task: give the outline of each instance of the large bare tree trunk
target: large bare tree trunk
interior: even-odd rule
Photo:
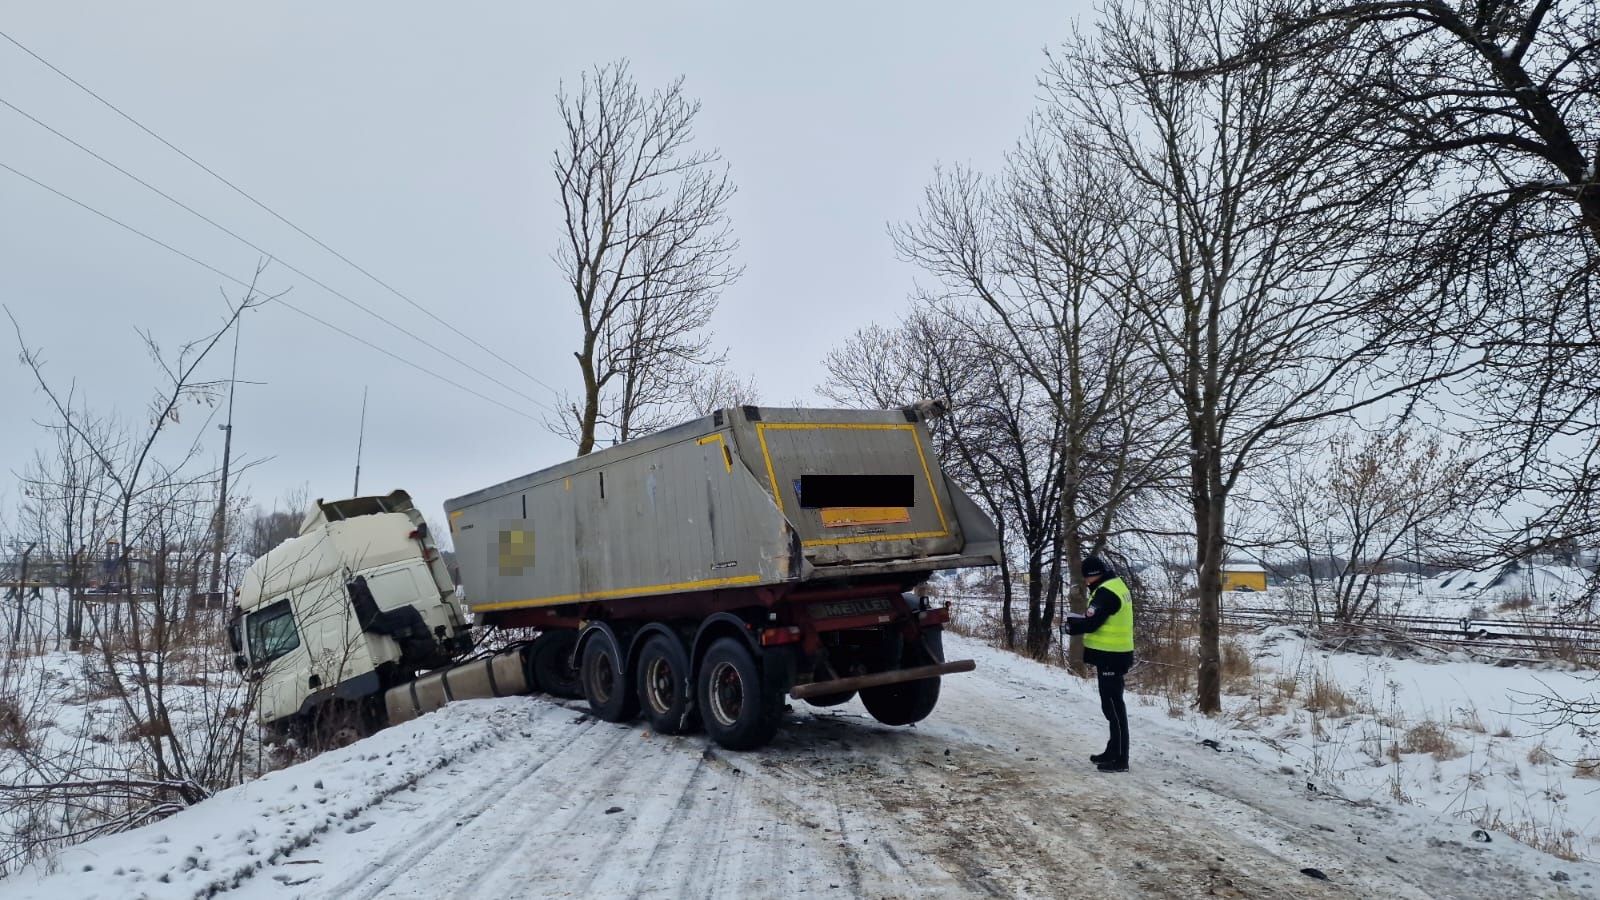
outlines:
[[[1221,712],[1222,679],[1220,649],[1222,574],[1225,552],[1225,498],[1204,490],[1196,496],[1195,519],[1197,542],[1196,567],[1198,583],[1198,627],[1199,633],[1197,690],[1196,705],[1201,712],[1209,715]]]

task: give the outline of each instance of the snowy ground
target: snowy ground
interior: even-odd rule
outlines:
[[[945,679],[941,707],[920,727],[894,730],[870,721],[856,702],[827,711],[798,706],[774,746],[747,755],[716,750],[701,737],[661,738],[641,726],[595,722],[579,706],[536,697],[463,703],[234,789],[156,825],[70,849],[57,858],[54,873],[29,871],[0,884],[2,897],[193,897],[219,893],[247,897],[751,897],[799,894],[852,897],[1001,896],[1498,897],[1597,896],[1600,867],[1563,862],[1496,834],[1486,844],[1473,841],[1471,824],[1413,806],[1369,805],[1307,790],[1308,772],[1217,725],[1170,718],[1163,706],[1134,704],[1135,770],[1125,775],[1100,775],[1083,759],[1105,741],[1093,686],[1067,674],[951,635],[947,652],[978,659],[978,671]],[[1220,738],[1220,752],[1198,744],[1205,737]]]
[[[1456,654],[1402,659],[1322,650],[1291,627],[1235,636],[1253,662],[1254,674],[1229,686],[1237,692],[1224,700],[1229,714],[1216,720],[1188,717],[1195,732],[1218,740],[1268,766],[1292,763],[1322,789],[1356,801],[1415,804],[1438,816],[1514,831],[1520,840],[1590,860],[1600,859],[1600,745],[1584,727],[1549,720],[1538,713],[1538,697],[1549,695],[1572,698],[1594,696],[1600,674],[1559,664],[1537,667],[1497,667]]]

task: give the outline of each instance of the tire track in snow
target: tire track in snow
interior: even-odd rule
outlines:
[[[426,841],[418,835],[446,832],[452,819],[462,818],[464,799],[470,816],[475,798],[492,798],[503,785],[529,775],[511,761],[526,758],[527,745],[520,740],[535,740],[540,748],[560,739],[560,732],[579,724],[572,715],[559,716],[541,715],[537,708],[517,710],[510,723],[496,719],[495,737],[410,780],[405,790],[391,792],[350,820],[349,828],[321,833],[236,887],[236,896],[280,896],[282,887],[301,887],[293,896],[341,896],[359,885],[359,878],[376,872]],[[312,855],[368,860],[355,878],[345,868],[326,864]],[[450,798],[447,804],[433,798]],[[346,852],[348,848],[359,848],[359,852]],[[419,822],[418,810],[426,811]]]
[[[905,870],[905,863],[873,846],[865,857],[858,838],[828,832],[821,823],[836,821],[868,831],[846,805],[829,799],[796,802],[795,793],[819,795],[815,784],[773,787],[751,771],[761,754],[722,756],[699,737],[667,738],[650,735],[643,725],[593,723],[581,730],[561,731],[547,738],[541,753],[554,755],[539,766],[536,777],[488,781],[499,786],[464,817],[457,806],[449,816],[434,816],[373,838],[408,848],[315,895],[344,897],[527,896],[741,897],[791,894],[807,890],[827,896],[921,897],[954,884],[942,875],[929,882],[906,875],[863,877],[868,870]],[[452,786],[443,774],[427,790],[460,798],[485,790],[469,778]],[[466,762],[466,768],[515,765],[517,741],[500,751]],[[318,855],[344,855],[332,840]],[[883,825],[871,837],[880,840],[894,828]],[[403,815],[393,808],[373,811],[375,816]],[[621,813],[605,814],[612,805],[625,807]]]
[[[705,750],[698,738],[664,739],[648,736],[640,727],[591,722],[583,729],[555,735],[541,750],[549,757],[533,776],[474,785],[470,778],[441,786],[453,797],[484,796],[465,816],[456,805],[448,816],[433,817],[382,838],[405,848],[317,896],[399,897],[404,896],[523,896],[652,894],[662,884],[669,896],[687,895],[679,886],[702,884],[726,848],[716,832],[736,817],[733,784],[705,766]],[[514,741],[502,752],[470,761],[468,768],[526,769]],[[730,883],[714,883],[707,896],[729,895]],[[603,810],[613,803],[626,806],[625,812],[609,817]],[[708,780],[719,782],[715,794],[700,790]],[[374,810],[375,815],[399,817],[402,810]],[[687,833],[677,833],[672,821],[693,826]],[[737,856],[742,835],[728,836]],[[684,849],[690,849],[696,864],[685,864]],[[319,847],[324,857],[336,847]]]
[[[678,832],[687,812],[694,806],[690,794],[698,788],[704,790],[703,785],[705,781],[707,753],[702,753],[695,765],[669,816],[662,829],[664,835]],[[666,846],[665,840],[658,840],[652,845],[650,853],[642,868],[644,872],[652,871]],[[630,900],[637,900],[644,896],[642,887],[637,885],[629,895]]]
[[[558,757],[571,743],[595,727],[591,719],[569,739],[562,742],[560,734],[550,735],[537,749],[539,755],[530,760],[520,754],[504,754],[512,757],[503,768],[496,766],[494,760],[476,759],[465,761],[469,766],[502,773],[470,794],[464,791],[460,795],[467,801],[464,805],[448,808],[410,829],[413,836],[438,831],[442,833],[431,841],[400,845],[370,863],[359,872],[330,889],[330,895],[355,897],[361,900],[368,900],[381,894],[401,876],[432,855],[452,829],[442,829],[443,824],[455,820],[457,826],[467,821],[476,821],[486,810],[502,801],[506,791],[515,789],[538,777],[543,769]]]
[[[477,739],[430,760],[425,766],[409,773],[394,784],[386,786],[358,805],[345,810],[340,817],[342,821],[349,821],[385,804],[402,792],[415,790],[417,784],[434,776],[441,770],[453,766],[463,760],[491,750],[506,739],[500,721],[485,721],[485,730]],[[331,819],[303,832],[294,833],[261,859],[253,861],[250,865],[232,870],[225,878],[214,881],[197,893],[196,897],[212,897],[235,890],[256,878],[299,850],[320,842],[336,823]]]

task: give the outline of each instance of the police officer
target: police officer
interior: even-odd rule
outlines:
[[[1124,772],[1128,770],[1129,738],[1127,715],[1123,694],[1125,677],[1134,660],[1133,609],[1129,587],[1102,558],[1092,555],[1082,560],[1081,573],[1090,593],[1090,602],[1084,616],[1069,615],[1065,622],[1067,633],[1083,635],[1084,661],[1096,668],[1101,705],[1109,726],[1109,739],[1105,751],[1089,757],[1101,772]]]

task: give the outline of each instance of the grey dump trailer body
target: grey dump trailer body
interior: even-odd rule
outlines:
[[[517,622],[515,611],[557,607],[661,605],[675,595],[762,589],[773,599],[807,587],[870,581],[914,584],[935,570],[996,563],[1000,551],[993,526],[975,504],[939,470],[925,424],[914,411],[851,411],[736,407],[457,498],[445,503],[467,602],[475,615],[492,621]]]
[[[941,633],[950,611],[911,591],[937,570],[996,564],[1001,552],[993,525],[971,499],[944,477],[919,410],[867,411],[746,407],[732,408],[446,502],[465,600],[480,624],[540,629],[542,635],[528,650],[529,683],[582,694],[598,718],[622,722],[642,711],[659,733],[679,733],[701,726],[724,748],[751,749],[772,738],[788,695],[820,707],[859,697],[870,714],[886,724],[908,725],[932,713],[943,675],[972,669],[972,660],[945,660]]]

